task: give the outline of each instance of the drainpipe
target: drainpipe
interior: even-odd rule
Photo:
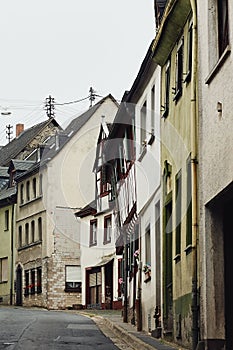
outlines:
[[[197,125],[197,15],[196,0],[190,0],[193,16],[193,52],[192,56],[193,64],[192,70],[191,89],[191,163],[192,185],[192,244],[193,248],[192,255],[192,350],[196,349],[198,342],[198,315],[197,278],[198,278],[197,271],[197,255],[198,233],[198,229],[197,190],[197,149],[198,145],[197,132],[198,132]]]
[[[13,305],[13,291],[14,273],[14,208],[15,208],[14,204],[12,204],[12,208],[11,223],[11,263],[10,280],[10,305]]]
[[[127,236],[125,239],[126,241],[124,247],[124,313],[123,322],[126,323],[128,322],[128,251]],[[124,235],[126,235],[126,232],[124,232]]]

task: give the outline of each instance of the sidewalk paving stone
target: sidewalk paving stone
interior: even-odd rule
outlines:
[[[93,316],[93,320],[98,323],[97,319],[100,318],[105,320],[107,326],[112,329],[115,334],[124,339],[124,341],[136,350],[186,350],[174,344],[167,343],[163,340],[160,340],[152,337],[150,334],[143,331],[137,331],[136,327],[130,323],[124,323],[120,310],[89,310],[85,310],[77,311],[92,318]]]

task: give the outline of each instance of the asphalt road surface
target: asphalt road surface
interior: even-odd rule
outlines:
[[[104,335],[90,318],[80,315],[74,313],[33,309],[28,309],[13,307],[6,307],[0,306],[0,349],[14,350],[18,349],[27,350],[41,349],[46,350],[59,349],[94,350],[116,350],[118,349],[109,338]]]

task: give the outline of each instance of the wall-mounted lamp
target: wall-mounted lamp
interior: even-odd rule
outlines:
[[[217,109],[218,113],[222,113],[222,103],[218,101],[217,104]]]

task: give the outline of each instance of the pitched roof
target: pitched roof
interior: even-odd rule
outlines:
[[[9,179],[8,168],[6,167],[0,167],[0,192],[3,188],[7,187],[8,183],[9,183]]]
[[[8,187],[1,190],[0,193],[0,206],[8,203],[9,205],[9,202],[17,200],[16,199],[16,195],[17,189],[16,191],[16,186],[8,188]]]
[[[65,130],[66,133],[68,134],[72,132],[77,132],[90,118],[105,101],[109,98],[118,106],[119,106],[117,102],[111,94],[109,94],[98,102],[91,108],[76,118],[69,124]]]
[[[39,163],[34,164],[28,171],[17,177],[17,181],[22,179],[26,177],[30,174],[38,170],[39,168],[47,163],[57,155],[69,141],[84,125],[94,114],[103,103],[109,98],[118,106],[120,106],[111,94],[109,94],[96,103],[95,105],[71,121],[64,131],[62,131],[56,135],[51,136],[46,144],[50,146],[46,148],[44,152]],[[59,146],[60,147],[56,147],[56,142],[57,142],[56,138],[58,138]]]
[[[54,118],[52,118],[45,121],[35,125],[23,131],[19,136],[14,138],[10,143],[1,148],[0,153],[0,165],[1,165],[5,166],[9,164],[10,160],[16,158],[19,153],[22,152],[27,145],[46,127],[51,123],[52,123],[56,126],[60,126],[59,125]]]
[[[97,213],[97,209],[96,202],[94,199],[92,202],[87,205],[77,212],[76,211],[75,216],[82,218],[90,215],[95,215]]]
[[[11,162],[9,169],[11,168],[11,165],[13,167],[15,171],[26,171],[30,169],[35,163],[34,161],[20,160],[16,159],[12,159]]]
[[[8,167],[0,167],[0,177],[9,177],[8,172]]]

